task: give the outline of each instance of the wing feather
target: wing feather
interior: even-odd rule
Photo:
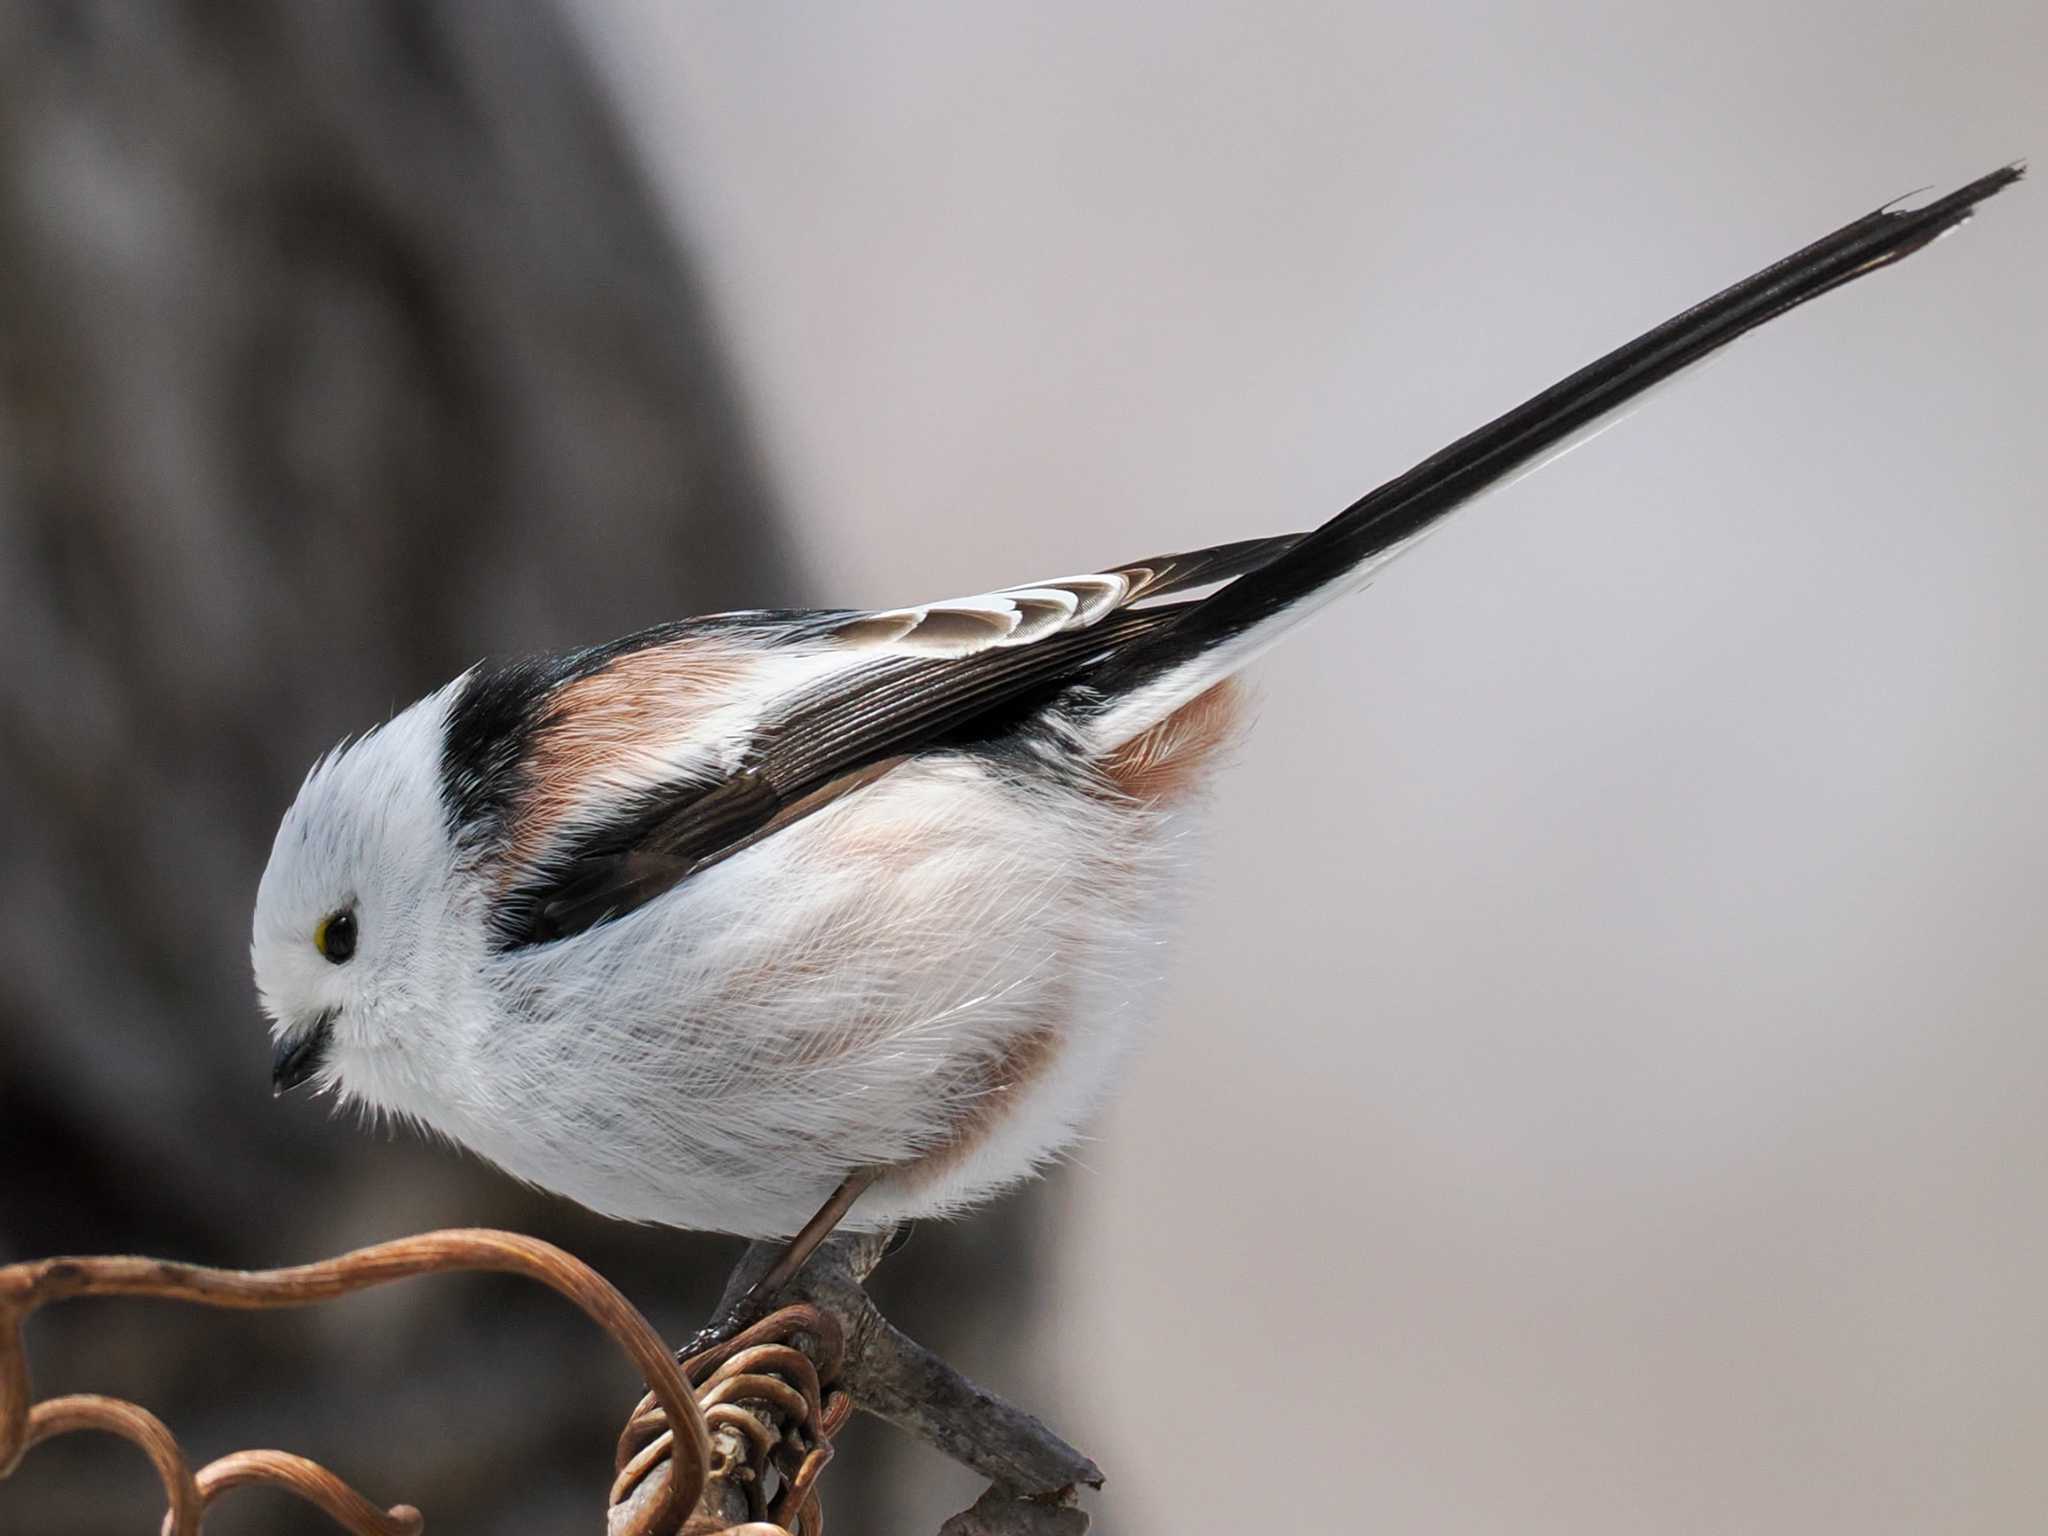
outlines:
[[[847,618],[833,633],[841,643],[898,655],[961,659],[990,649],[1034,644],[1053,634],[1092,627],[1110,614],[1141,602],[1236,578],[1283,555],[1301,535],[1251,540],[1135,562],[1106,571],[1066,577],[909,607],[860,613]]]

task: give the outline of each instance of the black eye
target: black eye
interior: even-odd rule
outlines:
[[[333,964],[339,965],[349,960],[355,952],[357,941],[357,925],[354,913],[344,909],[331,915],[320,923],[315,932],[315,944],[322,955]]]

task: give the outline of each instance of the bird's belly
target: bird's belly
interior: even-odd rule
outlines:
[[[477,1044],[475,1080],[503,1087],[494,1112],[452,1132],[511,1171],[612,1215],[761,1236],[793,1233],[850,1170],[885,1169],[850,1221],[871,1226],[970,1204],[1027,1174],[1071,1139],[1112,1074],[1159,967],[1157,923],[1174,830],[1163,816],[1083,784],[1018,788],[991,765],[966,755],[919,760],[716,867],[629,917],[504,962],[502,1026]]]

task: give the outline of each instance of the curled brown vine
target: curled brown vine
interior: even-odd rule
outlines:
[[[234,1488],[263,1484],[315,1505],[351,1536],[420,1536],[423,1515],[407,1503],[381,1507],[316,1462],[282,1450],[244,1450],[193,1471],[170,1430],[142,1406],[114,1398],[81,1394],[35,1403],[23,1347],[22,1326],[40,1306],[88,1297],[148,1297],[222,1308],[260,1309],[309,1305],[408,1277],[469,1271],[510,1272],[549,1286],[597,1322],[632,1362],[647,1388],[619,1438],[606,1523],[609,1536],[824,1536],[818,1486],[839,1431],[858,1403],[990,1478],[989,1493],[943,1528],[976,1536],[1076,1536],[1089,1522],[1074,1502],[1076,1488],[1102,1485],[1096,1465],[1029,1415],[982,1390],[887,1323],[862,1285],[887,1248],[888,1233],[835,1237],[779,1295],[786,1304],[732,1339],[679,1365],[649,1323],[615,1288],[576,1258],[541,1241],[505,1232],[473,1229],[428,1233],[296,1268],[253,1272],[218,1270],[130,1256],[52,1259],[0,1268],[0,1481],[42,1440],[93,1430],[129,1440],[151,1460],[166,1494],[165,1536],[197,1536],[210,1506]],[[755,1244],[732,1275],[723,1309],[751,1289],[779,1254],[778,1244]]]
[[[637,1503],[629,1521],[612,1526],[612,1536],[671,1536],[693,1514],[711,1471],[711,1434],[686,1377],[653,1327],[611,1284],[572,1256],[539,1240],[484,1228],[435,1232],[369,1247],[327,1261],[271,1271],[228,1271],[133,1257],[59,1258],[0,1267],[0,1478],[9,1477],[34,1444],[64,1434],[92,1429],[127,1439],[145,1451],[159,1475],[168,1503],[165,1536],[197,1536],[209,1505],[234,1488],[257,1483],[283,1489],[320,1508],[353,1536],[412,1536],[422,1528],[420,1512],[403,1503],[382,1510],[328,1470],[296,1454],[265,1450],[237,1452],[193,1472],[169,1430],[143,1407],[117,1399],[82,1394],[35,1404],[21,1335],[24,1322],[41,1306],[86,1297],[148,1297],[222,1308],[263,1309],[304,1306],[406,1278],[466,1271],[512,1273],[546,1285],[572,1302],[609,1334],[637,1368],[662,1416],[667,1468],[658,1496]]]
[[[816,1483],[832,1456],[832,1438],[854,1409],[851,1397],[837,1386],[845,1351],[843,1328],[834,1316],[813,1304],[788,1305],[723,1344],[687,1362],[711,1442],[710,1474],[699,1498],[697,1523],[684,1529],[767,1535],[822,1536],[823,1520]],[[675,1470],[668,1464],[674,1442],[664,1410],[651,1393],[636,1406],[619,1440],[609,1528],[615,1533],[632,1527],[640,1509],[659,1497]]]

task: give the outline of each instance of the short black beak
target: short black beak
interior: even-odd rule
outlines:
[[[318,1072],[326,1056],[331,1040],[335,1012],[331,1010],[322,1014],[309,1026],[294,1034],[288,1034],[278,1041],[273,1052],[272,1077],[274,1096],[279,1096],[303,1085]]]

